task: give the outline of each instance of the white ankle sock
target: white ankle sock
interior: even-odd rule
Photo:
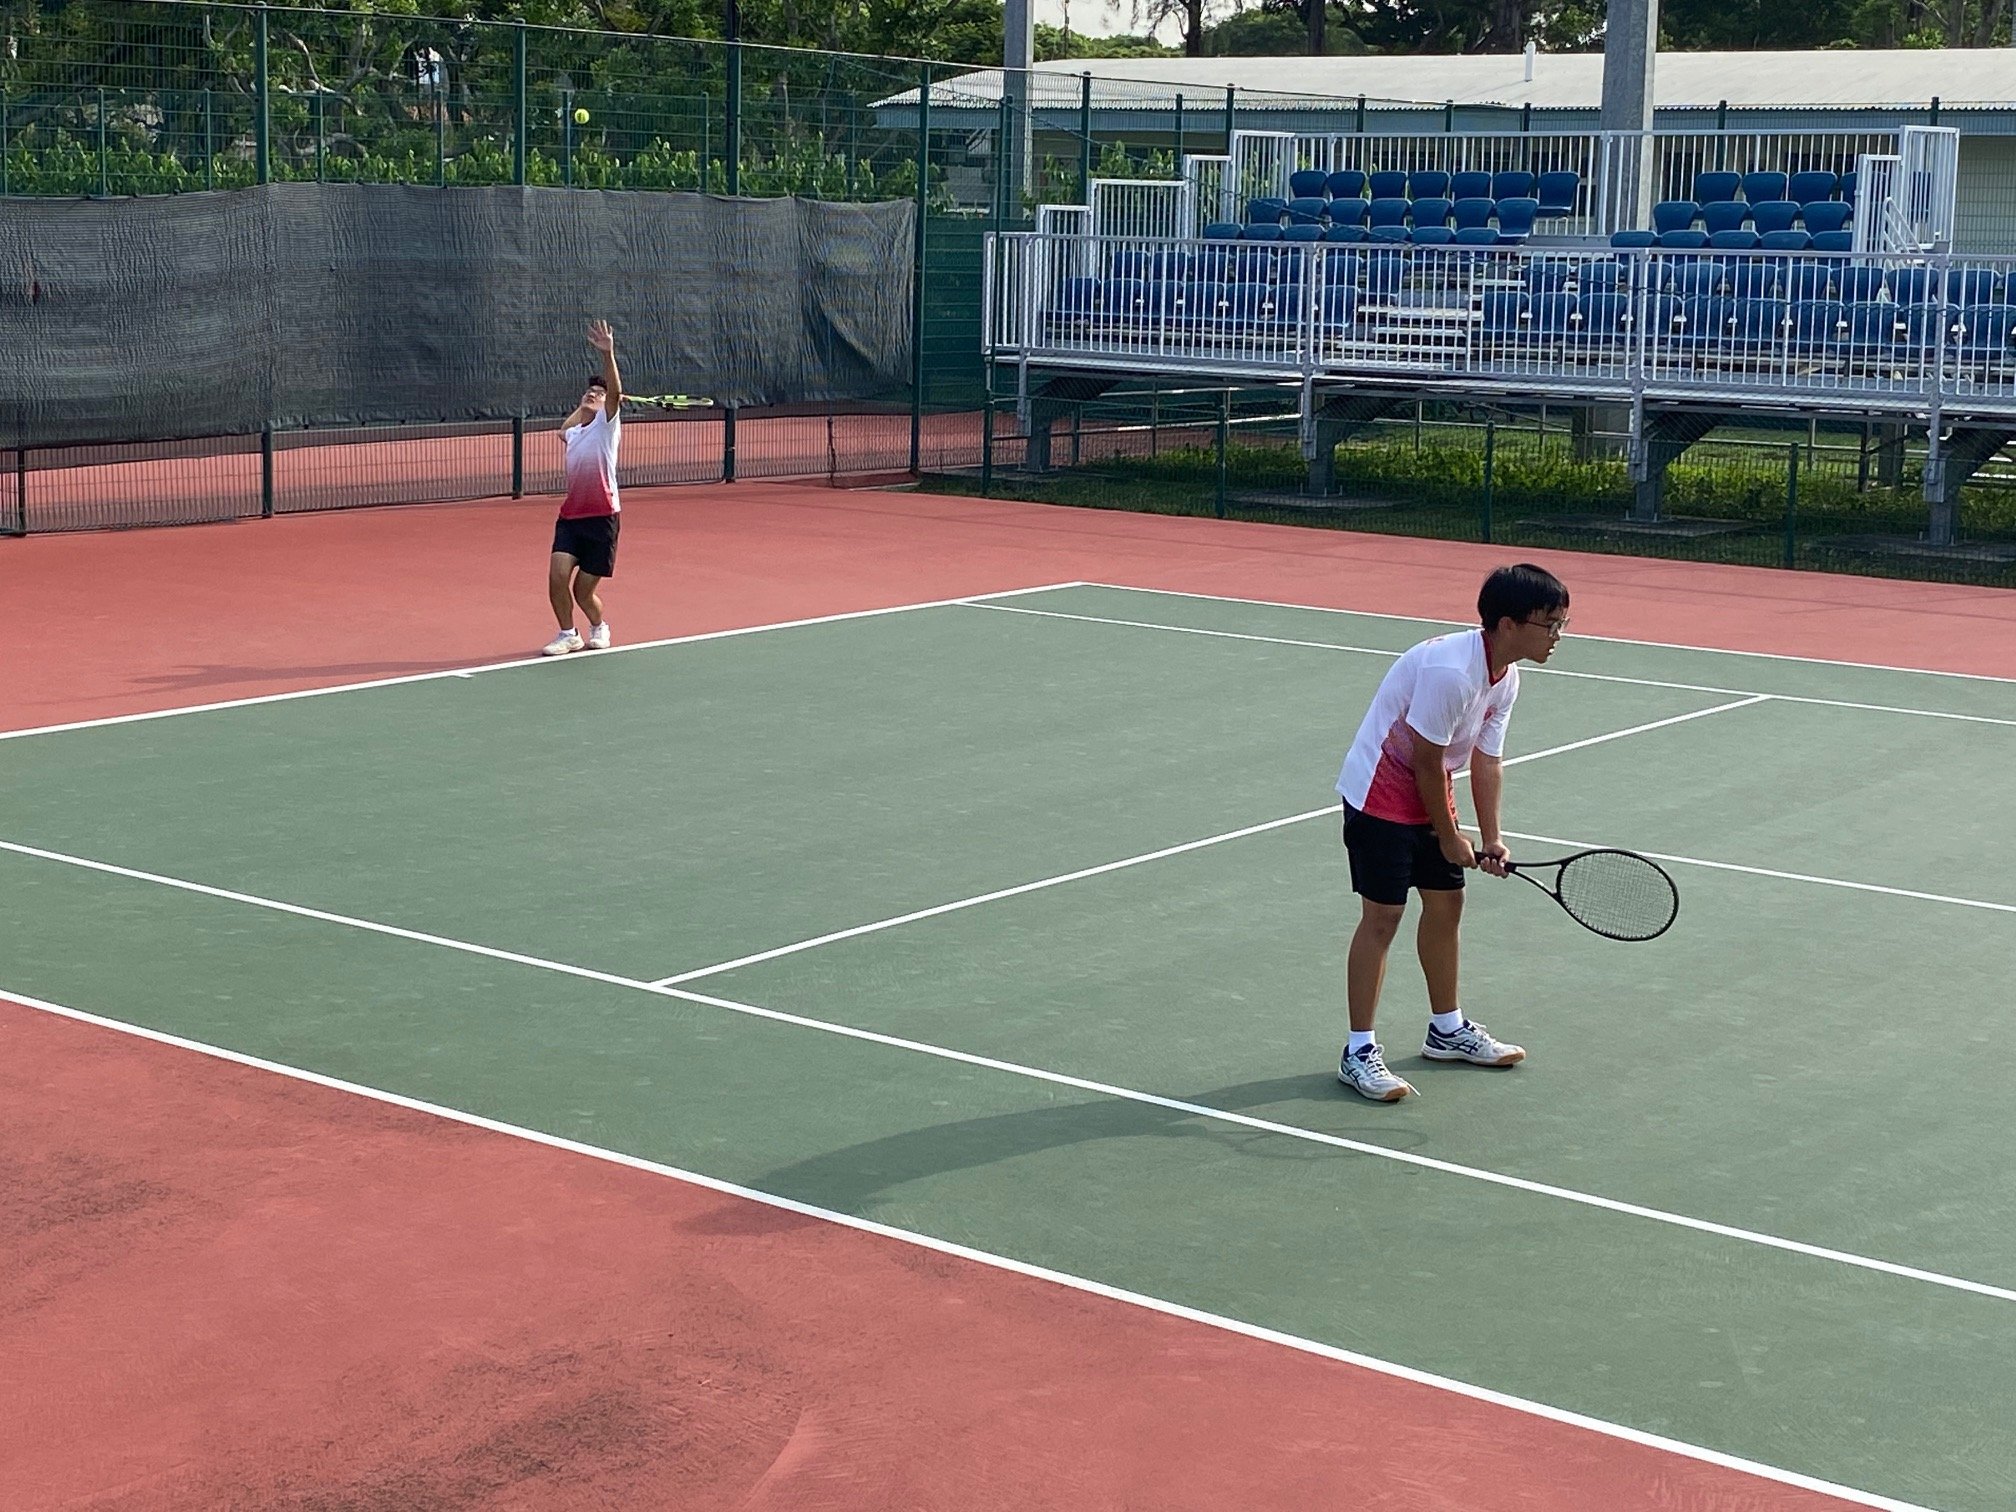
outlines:
[[[1370,1031],[1350,1031],[1347,1046],[1347,1053],[1355,1053],[1375,1042],[1375,1034]]]
[[[1459,1011],[1443,1014],[1431,1014],[1431,1023],[1436,1031],[1446,1034],[1452,1033],[1461,1028],[1464,1022],[1464,1015]]]

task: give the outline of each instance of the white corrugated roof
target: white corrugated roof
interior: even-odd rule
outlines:
[[[1600,104],[1603,62],[1601,53],[1537,54],[1529,84],[1523,54],[1419,56],[1155,58],[1061,60],[1035,65],[1037,104],[1050,107],[1077,103],[1081,73],[1094,75],[1094,105],[1102,108],[1167,108],[1178,92],[1200,109],[1225,88],[1317,98],[1327,103],[1358,99],[1535,107],[1539,109],[1596,109]],[[1935,96],[1947,105],[2016,105],[2016,49],[1922,49],[1779,52],[1660,53],[1655,64],[1655,102],[1659,109],[1712,108],[1725,100],[1732,108],[1925,106]],[[1001,72],[987,70],[948,79],[934,88],[934,103],[998,101]]]

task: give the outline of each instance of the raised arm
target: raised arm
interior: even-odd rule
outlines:
[[[604,386],[603,412],[612,421],[618,419],[623,395],[616,355],[613,331],[607,321],[598,319],[590,323],[587,337],[589,344],[602,354]]]

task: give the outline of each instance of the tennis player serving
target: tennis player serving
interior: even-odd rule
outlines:
[[[599,318],[589,324],[587,343],[602,354],[601,373],[591,378],[575,409],[562,424],[566,493],[555,529],[549,567],[549,597],[559,632],[541,651],[548,656],[611,646],[611,632],[598,591],[603,580],[613,576],[620,518],[616,465],[621,435],[619,410],[623,397],[611,326]],[[587,617],[589,632],[585,641],[575,626],[576,606]]]
[[[1424,1058],[1505,1068],[1525,1059],[1525,1049],[1500,1041],[1462,1012],[1458,987],[1459,933],[1466,870],[1504,877],[1509,854],[1501,835],[1502,753],[1509,718],[1519,691],[1518,661],[1546,662],[1568,624],[1569,593],[1559,579],[1536,565],[1497,568],[1484,582],[1477,604],[1482,628],[1428,639],[1402,654],[1385,676],[1348,752],[1338,782],[1353,891],[1361,897],[1361,914],[1346,961],[1350,1035],[1337,1071],[1340,1082],[1370,1099],[1390,1103],[1415,1093],[1413,1086],[1387,1068],[1373,1030],[1389,950],[1402,921],[1410,888],[1420,893],[1422,908],[1416,940],[1432,1013],[1423,1051]],[[1480,841],[1475,845],[1459,830],[1452,778],[1467,766]]]

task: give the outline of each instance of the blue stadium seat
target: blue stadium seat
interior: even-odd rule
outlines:
[[[1495,201],[1532,197],[1537,186],[1537,175],[1523,170],[1506,170],[1492,174],[1490,196]]]
[[[1566,340],[1577,328],[1579,312],[1577,295],[1564,291],[1528,296],[1528,318],[1525,325],[1526,338],[1534,343],[1553,344]]]
[[[1189,323],[1189,312],[1187,302],[1188,284],[1173,280],[1157,280],[1148,285],[1147,306],[1152,318],[1168,325],[1185,325]]]
[[[1625,283],[1625,266],[1616,260],[1607,258],[1582,264],[1576,275],[1579,290],[1585,295],[1589,293],[1614,290]]]
[[[1497,245],[1499,241],[1499,232],[1495,226],[1488,225],[1484,226],[1468,225],[1455,228],[1452,234],[1452,242],[1457,245],[1476,247]]]
[[[1690,229],[1675,229],[1659,233],[1658,244],[1661,249],[1689,250],[1705,248],[1708,244],[1708,235],[1705,231]]]
[[[1447,172],[1438,170],[1416,170],[1409,174],[1407,192],[1408,197],[1417,200],[1450,198],[1451,175]]]
[[[1364,285],[1368,296],[1391,295],[1400,291],[1406,283],[1407,260],[1403,251],[1396,247],[1384,247],[1369,251],[1366,255]]]
[[[1832,269],[1826,262],[1795,258],[1788,261],[1782,292],[1790,301],[1806,301],[1828,299],[1832,294]]]
[[[1852,170],[1841,174],[1837,193],[1840,200],[1851,205],[1855,199],[1858,174]]]
[[[1851,304],[1873,302],[1882,298],[1886,289],[1885,272],[1881,267],[1863,263],[1840,265],[1836,270],[1835,283],[1839,298],[1845,303]]]
[[[1359,290],[1347,284],[1337,284],[1326,287],[1323,296],[1320,319],[1326,335],[1336,338],[1344,334],[1355,322],[1360,295]]]
[[[1964,359],[1993,363],[2010,361],[2016,354],[2016,305],[2004,303],[1984,303],[1974,305],[1960,312],[1957,350]]]
[[[1240,238],[1243,228],[1238,222],[1219,221],[1210,223],[1205,226],[1202,235],[1205,240],[1236,240]]]
[[[1368,228],[1373,240],[1404,241],[1406,237],[1406,221],[1411,208],[1411,202],[1403,198],[1388,196],[1372,199],[1368,211]]]
[[[1323,170],[1305,168],[1291,172],[1289,180],[1290,197],[1328,197],[1326,192],[1328,176]]]
[[[1806,355],[1823,354],[1839,342],[1843,325],[1843,306],[1837,301],[1817,298],[1794,301],[1789,307],[1789,341],[1794,352]]]
[[[1559,291],[1566,288],[1575,266],[1568,262],[1556,259],[1529,261],[1524,272],[1524,281],[1529,294]]]
[[[1886,301],[1847,304],[1844,309],[1844,326],[1839,343],[1850,356],[1877,357],[1889,355],[1896,344],[1898,321],[1896,306]]]
[[[1267,223],[1279,224],[1286,219],[1288,213],[1287,200],[1271,197],[1260,197],[1249,200],[1246,221],[1248,225]]]
[[[1287,203],[1287,211],[1290,225],[1319,226],[1327,222],[1329,201],[1325,198],[1311,196],[1294,198]]]
[[[1367,179],[1365,171],[1353,170],[1337,170],[1329,175],[1326,182],[1328,195],[1333,201],[1343,199],[1360,199],[1364,197]]]
[[[1786,337],[1787,305],[1775,298],[1740,298],[1735,299],[1735,316],[1733,334],[1744,355],[1753,359],[1774,354]]]
[[[1155,256],[1149,249],[1124,247],[1114,251],[1110,259],[1109,275],[1117,279],[1146,279],[1151,276]]]
[[[1758,171],[1744,174],[1741,181],[1742,197],[1752,204],[1785,199],[1787,190],[1787,176],[1784,172],[1768,171]]]
[[[1053,310],[1054,314],[1074,320],[1088,319],[1102,312],[1104,308],[1104,287],[1099,279],[1087,277],[1073,277],[1065,280],[1059,287]]]
[[[1700,205],[1690,200],[1658,202],[1652,208],[1653,230],[1657,233],[1662,234],[1691,228],[1700,217]]]
[[[1736,319],[1735,301],[1723,296],[1702,296],[1682,299],[1679,338],[1683,344],[1694,347],[1724,348],[1733,333]]]
[[[1891,269],[1886,280],[1893,300],[1899,305],[1921,305],[1934,300],[1935,270],[1922,264]]]
[[[1710,171],[1697,174],[1693,185],[1693,199],[1698,203],[1704,203],[1731,200],[1737,198],[1741,185],[1741,175],[1733,172]]]
[[[1812,249],[1819,252],[1847,252],[1853,250],[1853,232],[1846,230],[1818,232],[1813,234]]]
[[[1822,170],[1807,170],[1790,174],[1786,198],[1801,204],[1831,200],[1835,195],[1839,182],[1835,172]]]
[[[1193,328],[1209,328],[1222,320],[1226,306],[1224,285],[1214,281],[1196,281],[1187,286],[1185,298],[1189,325]]]
[[[1759,249],[1775,252],[1799,252],[1809,249],[1811,242],[1810,234],[1805,231],[1796,229],[1766,231],[1759,238]]]
[[[1365,200],[1352,198],[1333,199],[1329,203],[1329,217],[1333,229],[1340,227],[1364,227],[1369,206]]]
[[[1988,305],[1995,302],[1997,276],[1992,269],[1983,267],[1949,269],[1945,281],[1945,299],[1950,306],[1965,307]]]
[[[1285,228],[1282,237],[1283,242],[1303,244],[1322,242],[1326,228],[1312,224],[1301,224]],[[1299,267],[1303,260],[1299,258],[1283,258],[1284,266],[1291,263]]]
[[[1688,261],[1671,270],[1670,288],[1683,299],[1695,299],[1715,295],[1724,288],[1729,271],[1719,263],[1704,261]]]
[[[1579,173],[1565,170],[1544,172],[1539,175],[1535,195],[1540,203],[1540,216],[1554,216],[1572,214],[1575,210],[1580,181]]]
[[[1760,236],[1790,230],[1800,218],[1802,207],[1799,202],[1787,199],[1757,203],[1751,209],[1751,223]]]
[[[1716,230],[1709,234],[1709,245],[1716,250],[1727,251],[1755,251],[1760,243],[1757,232],[1744,228]]]
[[[1579,301],[1580,324],[1575,336],[1581,343],[1593,345],[1615,342],[1621,339],[1630,327],[1632,296],[1616,293],[1583,293]]]
[[[1460,171],[1452,174],[1450,186],[1446,192],[1452,200],[1477,199],[1492,200],[1492,174],[1482,171]]]
[[[1515,337],[1521,330],[1527,307],[1527,295],[1522,291],[1495,289],[1485,291],[1482,301],[1482,332],[1487,338],[1504,339]]]
[[[1424,229],[1443,229],[1448,227],[1453,208],[1452,202],[1445,197],[1414,198],[1409,214],[1409,223],[1417,232]]]
[[[1954,329],[1960,322],[1960,312],[1950,310],[1939,302],[1905,307],[1900,314],[1899,343],[1913,354],[1933,354],[1953,343],[1957,334]]]
[[[1682,319],[1683,303],[1677,296],[1670,294],[1659,294],[1646,301],[1644,316],[1647,337],[1669,341],[1678,333]]]
[[[1354,222],[1347,224],[1333,224],[1326,229],[1324,236],[1326,242],[1334,244],[1350,244],[1363,243],[1369,239],[1369,233],[1361,223]],[[1362,211],[1358,219],[1362,222]]]
[[[1802,205],[1802,217],[1807,231],[1817,234],[1841,231],[1849,227],[1853,214],[1853,206],[1835,201],[1809,202]]]
[[[1776,260],[1751,259],[1740,262],[1727,269],[1727,285],[1732,296],[1739,300],[1767,298],[1774,299],[1780,295],[1780,270]]]
[[[1146,321],[1148,314],[1148,284],[1142,279],[1108,279],[1103,289],[1102,302],[1106,314],[1111,320],[1128,325],[1139,325]]]
[[[1658,234],[1651,230],[1629,229],[1612,232],[1608,242],[1613,248],[1626,249],[1641,249],[1653,247],[1657,244]]]
[[[1225,286],[1224,322],[1234,329],[1255,326],[1272,315],[1272,289],[1270,285],[1254,282],[1235,282]]]
[[[1495,202],[1485,197],[1470,196],[1454,200],[1451,206],[1452,223],[1457,231],[1486,229],[1491,226],[1495,213]]]
[[[1357,254],[1347,251],[1331,250],[1326,254],[1324,262],[1324,281],[1329,284],[1357,284],[1362,271],[1363,261]]]
[[[1403,171],[1390,171],[1372,171],[1368,176],[1370,195],[1374,200],[1380,199],[1407,198],[1406,188],[1408,175]]]
[[[1520,243],[1531,235],[1539,212],[1539,201],[1532,197],[1501,198],[1495,203],[1500,243]]]
[[[1718,233],[1742,228],[1749,218],[1751,207],[1740,201],[1729,200],[1705,203],[1700,207],[1700,221],[1702,228],[1712,236]]]

